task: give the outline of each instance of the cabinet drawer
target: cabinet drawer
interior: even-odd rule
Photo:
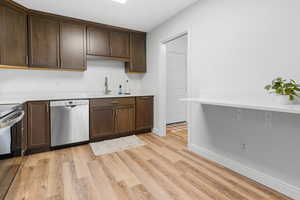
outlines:
[[[153,100],[153,96],[139,96],[141,97],[136,97],[137,99],[144,100]]]
[[[135,98],[108,98],[106,99],[92,99],[90,103],[90,106],[93,107],[97,107],[101,106],[103,107],[110,106],[114,106],[131,105],[135,105]]]

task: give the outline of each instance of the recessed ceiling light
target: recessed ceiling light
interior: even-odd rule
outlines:
[[[125,4],[127,1],[128,0],[111,0],[122,4]]]

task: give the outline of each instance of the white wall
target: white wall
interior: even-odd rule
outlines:
[[[164,49],[160,42],[185,31],[189,31],[188,80],[188,96],[197,97],[205,93],[218,94],[259,95],[264,94],[263,86],[277,76],[291,77],[300,80],[300,28],[299,24],[300,20],[300,1],[295,0],[202,0],[195,4],[148,34],[148,72],[143,80],[143,85],[157,94],[155,101],[155,130],[160,134],[164,131],[162,125],[166,114],[158,111],[164,110],[165,104],[165,75],[166,71],[161,53]],[[233,110],[216,107],[212,109],[206,109],[196,104],[191,104],[188,113],[189,132],[190,132],[189,144],[205,149],[231,159],[256,170],[262,172],[283,182],[296,187],[300,198],[300,176],[296,169],[300,169],[300,160],[296,158],[300,151],[299,138],[299,116],[285,114],[273,113],[274,122],[280,122],[283,126],[275,125],[264,129],[265,119],[265,113],[260,111],[250,111],[246,110],[242,117],[242,122],[231,119]],[[241,152],[240,143],[247,141],[247,152]]]
[[[187,62],[186,58],[187,46],[187,39],[186,35],[171,41],[166,44],[167,62],[167,124],[186,121],[187,119],[186,114],[187,116],[187,107],[186,102],[179,100],[186,97],[187,93]]]
[[[141,82],[143,75],[139,74],[125,74],[124,63],[121,62],[97,60],[89,60],[87,63],[87,71],[83,72],[59,71],[47,71],[25,70],[16,70],[0,69],[0,94],[15,93],[50,92],[77,92],[100,91],[104,91],[104,77],[109,76],[109,85],[110,89],[117,91],[118,85],[120,84],[124,85],[127,79],[129,80],[132,90],[141,90]]]

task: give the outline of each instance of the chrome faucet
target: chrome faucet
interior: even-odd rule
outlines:
[[[105,77],[105,93],[104,91],[105,95],[111,94],[110,93],[113,91],[109,90],[108,81],[108,77]]]

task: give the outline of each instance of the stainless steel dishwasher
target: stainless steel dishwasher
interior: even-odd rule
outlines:
[[[54,147],[65,145],[72,144],[89,141],[89,100],[70,100],[66,101],[50,101],[51,113],[51,146]]]

